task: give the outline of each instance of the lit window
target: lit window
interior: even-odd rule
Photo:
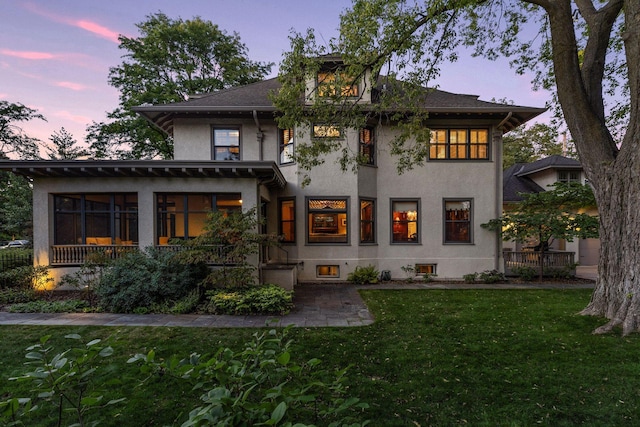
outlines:
[[[471,223],[472,215],[472,205],[471,200],[444,200],[445,222],[445,228],[444,243],[472,243]]]
[[[360,130],[359,135],[359,153],[361,158],[361,162],[365,164],[374,165],[374,155],[375,149],[374,136],[374,132],[373,128],[367,127]]]
[[[357,84],[353,84],[353,79],[349,78],[344,72],[328,71],[323,71],[318,73],[318,85],[317,83],[318,96],[323,97],[334,97],[338,95],[343,97],[357,97],[359,92]],[[338,94],[338,89],[340,93]]]
[[[418,222],[419,212],[419,204],[417,200],[409,200],[393,201],[391,202],[392,210],[392,243],[419,243]]]
[[[436,264],[416,264],[415,266],[415,270],[416,274],[426,274],[435,275],[436,273]]]
[[[156,236],[158,245],[167,245],[171,239],[189,239],[202,234],[209,213],[214,210],[228,212],[240,211],[242,207],[242,202],[240,194],[181,193],[176,194],[156,194],[157,224]]]
[[[96,245],[133,245],[138,243],[138,198],[136,193],[103,193],[99,194],[74,194],[54,195],[54,245],[75,245],[79,244]]]
[[[429,158],[433,160],[442,159],[449,159],[462,160],[466,159],[477,160],[485,160],[489,158],[489,131],[486,129],[432,129],[429,150]]]
[[[325,277],[331,277],[335,278],[340,276],[340,272],[339,267],[338,265],[319,265],[317,266],[316,267],[316,275],[318,278]]]
[[[316,138],[328,139],[333,138],[342,138],[342,132],[340,127],[333,125],[319,124],[315,124],[317,125],[313,125],[313,137]]]
[[[279,160],[280,164],[289,164],[294,162],[295,147],[294,142],[294,129],[279,129]]]
[[[347,199],[317,199],[308,199],[307,209],[308,215],[308,228],[307,237],[308,243],[329,243],[333,244],[337,243],[341,244],[348,243],[348,230]]]
[[[240,160],[240,128],[213,128],[213,160],[236,161]]]
[[[295,243],[295,230],[296,226],[295,219],[295,200],[293,199],[280,200],[279,211],[280,224],[279,233],[282,237],[282,242],[287,243]]]
[[[360,243],[375,243],[375,200],[360,200]]]

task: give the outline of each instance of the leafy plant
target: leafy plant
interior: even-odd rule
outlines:
[[[207,291],[208,302],[206,307],[206,311],[214,314],[275,314],[282,315],[288,313],[293,306],[293,293],[273,284],[256,286],[240,288],[235,287],[224,289],[216,289]]]
[[[414,265],[409,264],[407,265],[401,267],[401,268],[404,273],[405,273],[407,282],[412,282],[415,275],[416,270]]]
[[[480,281],[486,284],[491,284],[503,281],[505,280],[504,274],[496,270],[486,270],[477,275]]]
[[[471,273],[463,275],[463,279],[465,283],[475,283],[478,279],[478,273],[476,272],[472,273]]]
[[[105,402],[103,394],[109,386],[120,382],[116,377],[106,382],[94,382],[98,359],[110,357],[113,353],[113,347],[101,345],[101,339],[96,339],[84,344],[80,335],[71,334],[64,337],[73,340],[80,344],[55,355],[52,347],[48,345],[51,335],[42,337],[39,343],[28,348],[25,356],[27,360],[26,364],[36,368],[18,377],[9,378],[11,381],[26,382],[32,384],[42,408],[49,408],[53,406],[55,410],[47,410],[47,414],[57,414],[57,425],[62,425],[68,413],[77,423],[72,425],[82,426],[87,425],[89,411],[94,410],[122,402],[124,398],[115,399]],[[33,398],[24,398],[17,401],[23,401],[26,406],[23,412],[28,409],[33,412],[36,408],[28,406]],[[12,414],[16,414],[16,402],[10,402]],[[95,426],[99,421],[95,421],[90,424]]]
[[[433,273],[426,273],[423,275],[423,279],[425,283],[430,283],[434,281],[437,276],[437,274]]]
[[[201,405],[192,409],[182,426],[199,426],[208,425],[225,426],[260,425],[305,426],[296,420],[314,419],[322,425],[336,426],[347,425],[355,427],[368,425],[368,421],[358,422],[352,410],[368,408],[358,398],[351,396],[345,383],[347,369],[342,369],[332,376],[328,371],[320,369],[320,360],[314,358],[302,363],[296,362],[292,355],[292,340],[288,339],[289,327],[280,332],[273,330],[253,334],[253,340],[246,343],[243,351],[235,351],[229,348],[221,348],[211,357],[204,357],[195,353],[182,360],[174,356],[163,362],[157,362],[154,350],[144,354],[136,354],[128,363],[142,363],[141,370],[146,373],[157,373],[164,376],[168,374],[194,383],[193,389],[200,393]]]
[[[8,304],[23,303],[35,300],[36,298],[36,291],[32,288],[6,288],[4,289],[0,289],[0,304]]]
[[[46,300],[36,300],[12,304],[9,308],[9,312],[16,313],[63,313],[82,312],[88,307],[86,301],[82,300],[49,301]]]
[[[0,283],[8,283],[7,287],[24,289],[31,288],[44,289],[48,288],[48,284],[53,280],[48,277],[48,266],[39,266],[35,267],[30,265],[23,265],[0,272]]]
[[[536,275],[536,269],[532,267],[528,266],[518,266],[520,267],[516,267],[512,268],[512,272],[523,280],[528,281],[529,281],[533,280]]]
[[[202,262],[187,263],[175,253],[158,250],[154,248],[148,248],[144,251],[136,251],[128,253],[112,262],[102,274],[95,290],[100,306],[110,312],[132,312],[140,308],[147,310],[155,304],[160,304],[167,301],[177,301],[184,297],[197,288],[208,272],[207,266]]]
[[[83,263],[78,271],[73,273],[64,275],[57,286],[62,287],[71,287],[86,291],[87,300],[92,308],[95,304],[95,289],[101,280],[103,273],[113,261],[105,251],[96,251],[86,255]]]
[[[214,211],[209,214],[204,226],[204,232],[194,239],[185,243],[186,250],[179,254],[180,258],[186,262],[193,263],[207,263],[215,265],[203,282],[206,287],[213,288],[244,287],[256,284],[255,266],[246,259],[251,255],[257,254],[261,246],[278,244],[278,237],[274,234],[263,234],[258,232],[260,223],[258,219],[256,209],[252,208],[244,212],[229,212]]]
[[[374,265],[369,265],[365,267],[360,266],[356,266],[355,270],[347,275],[347,280],[350,282],[356,284],[374,284],[378,283],[379,272]]]

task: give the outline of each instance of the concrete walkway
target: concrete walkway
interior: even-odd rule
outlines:
[[[357,286],[349,284],[299,284],[294,295],[295,308],[290,314],[283,316],[240,316],[218,315],[176,315],[148,314],[144,315],[101,313],[40,313],[28,314],[0,312],[0,325],[50,325],[71,326],[88,325],[111,326],[146,326],[233,328],[276,326],[282,327],[292,325],[299,327],[339,327],[362,326],[372,324],[374,319],[358,292],[359,289],[534,289],[564,289],[593,288],[593,284],[541,284],[529,283],[520,285],[508,284],[485,285],[457,283],[453,284],[433,282],[426,283],[397,284],[397,283]]]

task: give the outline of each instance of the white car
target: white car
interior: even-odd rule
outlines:
[[[28,240],[13,240],[15,241],[10,241],[5,248],[25,248],[30,247],[30,241]]]

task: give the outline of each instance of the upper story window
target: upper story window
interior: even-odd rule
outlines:
[[[240,152],[240,129],[237,127],[229,127],[221,128],[217,127],[213,129],[213,160],[238,161],[241,159]]]
[[[436,159],[475,160],[487,160],[489,157],[489,129],[432,129],[429,151],[429,159],[438,160]]]
[[[295,147],[294,134],[294,129],[279,129],[279,164],[289,164],[294,162]]]
[[[342,138],[342,130],[339,126],[328,124],[314,124],[313,127],[313,138],[324,138],[328,139],[335,138]]]
[[[365,164],[371,165],[375,164],[375,159],[374,155],[375,151],[375,146],[374,129],[371,127],[367,127],[360,129],[359,136],[359,154],[361,158],[362,163]]]
[[[581,183],[580,175],[580,171],[571,171],[563,170],[565,171],[560,170],[562,171],[558,171],[558,182],[569,183]]]
[[[353,79],[349,77],[346,73],[339,70],[330,70],[328,71],[320,71],[317,76],[317,92],[319,97],[333,97],[337,96],[348,97],[357,97],[359,94],[359,89],[357,84],[353,84]]]

